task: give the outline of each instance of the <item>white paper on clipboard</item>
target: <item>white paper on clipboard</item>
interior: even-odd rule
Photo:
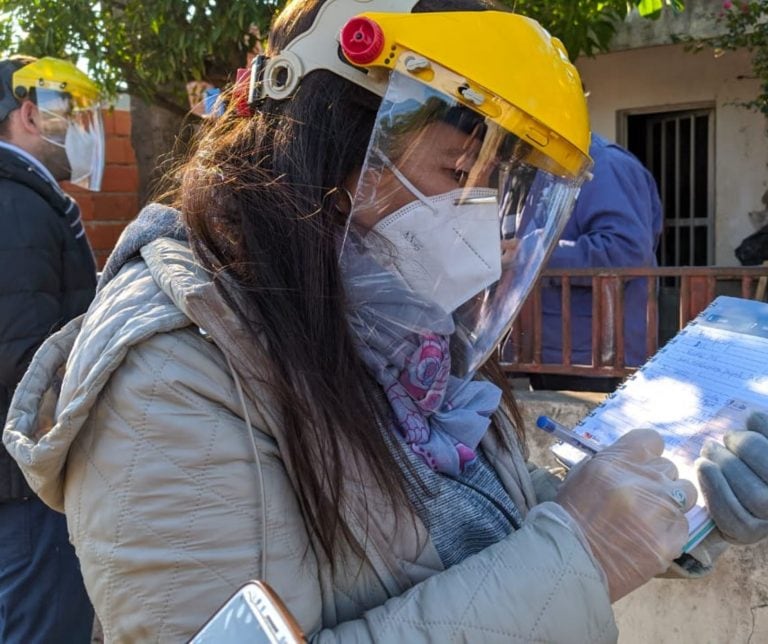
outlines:
[[[689,480],[699,489],[694,463],[706,438],[721,441],[725,432],[745,429],[747,416],[754,411],[768,412],[768,304],[758,301],[722,296],[717,298],[631,377],[573,428],[573,432],[602,446],[608,446],[631,429],[644,427],[657,430],[664,439],[666,448],[663,454],[677,465],[681,477]],[[689,524],[689,539],[684,551],[692,549],[714,527],[700,492],[698,504],[686,514]],[[568,445],[560,443],[551,448],[556,457],[565,464],[578,462],[584,455]]]

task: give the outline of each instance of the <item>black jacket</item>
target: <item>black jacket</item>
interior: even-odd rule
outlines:
[[[12,150],[0,146],[0,429],[4,425],[12,395],[35,351],[47,336],[87,309],[94,294],[96,278],[93,256],[84,234],[78,239],[75,231],[82,232],[77,206],[58,186],[49,182],[37,168]],[[18,468],[0,442],[0,502],[29,496],[31,492]]]

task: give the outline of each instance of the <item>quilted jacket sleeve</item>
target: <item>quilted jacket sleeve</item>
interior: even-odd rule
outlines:
[[[382,642],[398,644],[405,642],[465,641],[614,642],[617,634],[602,573],[569,524],[568,515],[554,504],[544,504],[532,512],[523,528],[495,546],[415,586],[403,595],[366,612],[362,618],[311,633],[313,642]],[[312,556],[297,556],[308,537],[291,487],[285,478],[272,445],[265,441],[258,444],[265,456],[267,495],[271,507],[268,533],[269,579],[305,627],[319,623],[317,612],[322,602],[318,580],[310,576],[317,565]],[[227,434],[239,423],[233,423],[237,409],[227,408],[226,386],[219,393],[209,384],[176,400],[177,408],[155,409],[171,427],[171,417],[183,418],[190,413],[182,409],[191,407],[223,421],[215,431],[217,447],[208,451],[220,469],[232,467],[224,462],[235,455],[222,452]],[[195,360],[182,341],[161,375],[154,375],[155,387],[160,387],[166,404],[185,388],[172,375],[171,364],[188,363]],[[199,556],[203,567],[213,571],[222,559],[221,573],[233,579],[238,571],[231,556],[203,551]],[[153,377],[150,372],[136,374],[113,385],[114,391],[125,391],[125,386],[146,388]],[[198,530],[217,526],[203,513],[191,508],[184,510]],[[228,521],[232,534],[220,538],[228,553],[237,552],[232,540],[241,521]],[[259,536],[259,515],[252,504],[246,524],[254,525],[254,534]],[[182,562],[174,577],[181,579],[197,566]],[[192,536],[193,531],[180,531],[173,539],[185,544]],[[166,458],[175,458],[188,450],[165,448]],[[147,522],[151,508],[136,510],[137,520]],[[127,360],[129,365],[140,364],[144,347]],[[250,556],[254,559],[261,552],[261,545],[254,547]],[[154,439],[155,448],[166,443],[161,437]],[[205,502],[213,511],[218,504],[211,499]],[[149,472],[146,466],[137,469],[145,478]],[[167,345],[168,340],[154,339],[152,343]],[[229,509],[221,506],[222,523]],[[241,503],[232,496],[233,510]],[[199,399],[197,394],[204,391],[208,400]],[[200,415],[198,423],[211,424]],[[248,558],[241,545],[239,555]],[[202,471],[194,476],[210,477]],[[184,607],[176,605],[175,611],[180,613]]]
[[[590,556],[570,529],[558,506],[544,504],[534,511],[522,529],[497,544],[417,585],[400,597],[391,599],[384,605],[367,612],[362,619],[340,625],[331,631],[321,631],[312,640],[318,642],[380,642],[384,643],[475,642],[615,642],[618,634],[604,583]]]
[[[24,459],[50,471],[67,458],[61,477],[68,524],[87,586],[108,641],[182,641],[190,637],[239,585],[250,578],[264,578],[274,587],[314,642],[451,642],[460,641],[613,642],[617,631],[601,573],[557,505],[543,503],[531,512],[523,528],[497,544],[361,614],[359,618],[322,630],[321,607],[328,598],[300,511],[273,440],[260,432],[253,433],[263,470],[263,478],[254,471],[253,447],[232,396],[232,384],[217,348],[201,341],[194,328],[159,334],[124,352],[100,351],[98,359],[120,366],[94,369],[70,360],[57,426],[38,443],[23,447],[18,433],[6,431],[6,442]],[[21,389],[34,398],[44,392],[43,362],[54,347],[39,354]],[[21,434],[31,435],[30,423],[18,417],[12,426]],[[370,597],[382,594],[379,587],[365,590]],[[46,371],[54,372],[59,362],[53,358]],[[261,565],[265,548],[268,570],[265,575]]]

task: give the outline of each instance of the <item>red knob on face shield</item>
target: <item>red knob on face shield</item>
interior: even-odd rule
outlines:
[[[238,116],[245,117],[249,117],[254,114],[248,103],[248,99],[250,83],[250,68],[237,68],[236,77],[232,94]]]
[[[340,36],[341,47],[348,60],[354,64],[364,65],[372,62],[380,55],[384,47],[384,35],[380,26],[372,20],[362,17],[355,17],[348,21],[342,29]]]

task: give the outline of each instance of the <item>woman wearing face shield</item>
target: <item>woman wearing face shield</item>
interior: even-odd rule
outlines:
[[[108,640],[178,640],[189,637],[247,578],[261,578],[274,587],[309,637],[318,641],[534,640],[608,642],[618,637],[610,604],[668,567],[687,539],[684,511],[695,501],[695,489],[677,476],[655,432],[635,431],[573,472],[553,501],[541,502],[526,463],[523,427],[510,391],[489,357],[528,292],[589,170],[587,120],[580,84],[560,45],[536,24],[479,0],[442,1],[331,0],[290,3],[273,26],[268,53],[230,94],[227,112],[201,132],[189,161],[178,171],[175,208],[151,205],[127,230],[105,268],[97,298],[88,315],[58,333],[38,354],[10,413],[4,440],[45,502],[66,513],[90,595]],[[52,429],[38,427],[38,406],[51,393],[58,394],[57,420]],[[67,363],[61,391],[50,389],[55,373]],[[509,60],[527,61],[510,73]]]

